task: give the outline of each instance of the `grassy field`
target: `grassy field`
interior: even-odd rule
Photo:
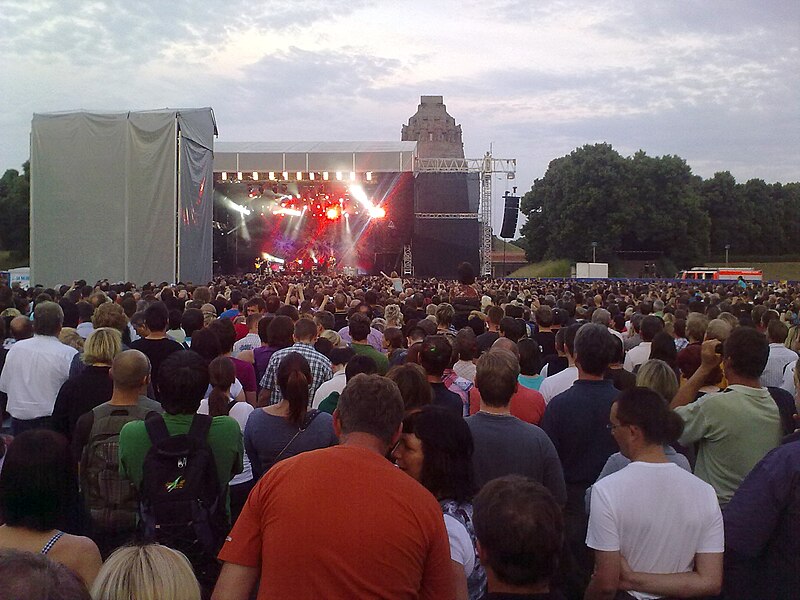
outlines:
[[[565,258],[561,260],[556,260],[533,263],[521,268],[509,275],[510,277],[521,278],[554,277],[569,277],[571,270],[571,262]]]
[[[765,280],[800,280],[800,262],[757,262],[744,260],[729,264],[733,266],[744,266],[762,270]],[[569,277],[572,263],[568,260],[562,259],[532,263],[513,272],[509,277],[524,278],[551,277]],[[712,262],[705,265],[715,267],[725,267],[724,262]]]

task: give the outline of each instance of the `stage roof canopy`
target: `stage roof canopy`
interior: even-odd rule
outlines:
[[[418,143],[411,141],[357,141],[347,142],[215,142],[214,171],[299,172],[412,172]]]

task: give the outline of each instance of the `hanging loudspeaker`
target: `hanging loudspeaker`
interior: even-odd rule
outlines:
[[[511,239],[515,237],[516,232],[520,198],[516,196],[510,196],[507,191],[504,198],[505,200],[505,205],[500,237],[504,239]]]

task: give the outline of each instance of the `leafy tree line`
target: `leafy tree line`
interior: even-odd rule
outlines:
[[[723,255],[727,244],[732,254],[796,254],[800,230],[800,183],[768,184],[757,178],[738,184],[729,172],[721,172],[706,180],[693,174],[685,160],[677,156],[649,157],[642,150],[630,157],[623,157],[608,144],[585,145],[566,156],[552,160],[543,178],[537,179],[522,199],[520,209],[528,219],[522,230],[528,261],[556,258],[591,259],[591,242],[597,242],[597,261],[613,261],[618,252],[640,251],[658,253],[664,258],[684,267],[703,262],[711,255]]]
[[[27,258],[29,251],[29,216],[30,194],[30,164],[27,160],[23,165],[23,172],[21,173],[14,169],[7,170],[0,179],[0,251],[10,251],[16,258]]]

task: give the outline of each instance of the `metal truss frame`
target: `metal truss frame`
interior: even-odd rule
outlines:
[[[414,165],[414,173],[480,173],[480,209],[478,214],[468,213],[415,213],[416,218],[443,219],[472,219],[477,218],[481,221],[480,256],[480,272],[482,276],[492,276],[492,264],[491,260],[493,235],[492,228],[492,179],[494,173],[505,173],[508,179],[514,179],[516,171],[516,159],[498,159],[492,157],[491,152],[487,152],[483,158],[479,159],[453,158],[424,158],[416,157]]]

